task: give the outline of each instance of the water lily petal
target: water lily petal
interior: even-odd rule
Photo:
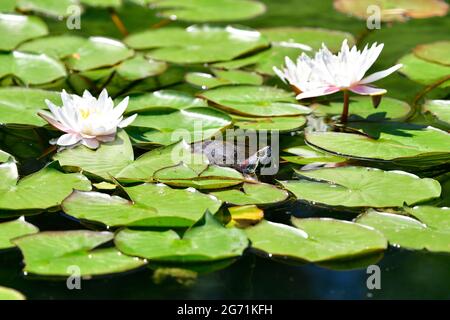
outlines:
[[[364,85],[358,85],[356,86],[350,87],[349,90],[357,94],[364,95],[372,95],[370,96],[377,95],[381,95],[386,93],[388,91],[387,90],[380,88],[372,87]]]
[[[296,100],[297,98],[298,100],[308,98],[322,96],[332,94],[336,92],[340,91],[340,88],[334,87],[325,87],[323,88],[319,88],[314,90],[306,91],[308,92],[303,92],[296,96]]]
[[[113,113],[113,117],[117,119],[118,118],[124,113],[128,105],[129,101],[129,97],[126,97],[114,108]]]
[[[93,138],[89,139],[83,138],[81,142],[82,142],[82,144],[91,149],[95,149],[99,147],[99,141],[97,139]]]
[[[118,127],[121,128],[127,127],[129,125],[136,119],[137,115],[138,114],[135,114],[125,119],[119,123]]]
[[[77,143],[81,140],[81,137],[78,135],[76,134],[72,134],[68,133],[70,134],[65,134],[58,138],[56,144],[62,146],[69,146],[73,145]]]
[[[70,129],[66,127],[59,122],[49,113],[45,111],[42,111],[38,112],[39,117],[40,116],[50,124],[56,128],[64,132],[69,132],[70,130]]]
[[[382,71],[376,72],[366,77],[360,81],[358,82],[361,84],[367,84],[373,82],[374,82],[387,76],[401,68],[404,65],[400,64],[398,64],[394,66]]]
[[[116,133],[113,134],[100,136],[97,136],[97,140],[101,142],[110,142],[115,140]]]

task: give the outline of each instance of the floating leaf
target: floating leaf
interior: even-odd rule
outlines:
[[[70,55],[75,53],[81,46],[85,44],[87,40],[81,37],[70,35],[60,35],[56,36],[51,36],[34,39],[23,44],[17,49],[24,52],[30,52],[43,54],[60,59],[65,58]]]
[[[11,221],[0,223],[0,250],[14,247],[14,244],[10,241],[13,239],[22,236],[39,232],[38,228],[31,224],[26,222],[24,218],[19,218],[19,219]]]
[[[13,289],[0,286],[0,301],[9,300],[26,300],[25,296],[21,293]]]
[[[406,102],[388,97],[383,97],[379,106],[375,109],[373,106],[371,97],[357,96],[359,97],[351,97],[350,102],[350,108],[349,121],[355,120],[380,121],[388,119],[391,120],[401,120],[406,118],[411,112],[411,107]],[[321,104],[314,104],[311,106],[313,112],[319,116],[327,115],[328,116],[340,115],[342,111],[342,102],[332,102],[327,105]]]
[[[25,236],[13,241],[20,249],[24,257],[25,266],[24,272],[40,275],[67,276],[72,275],[74,271],[79,271],[81,276],[88,276],[108,274],[123,272],[137,268],[145,264],[145,261],[131,257],[122,254],[114,248],[94,249],[96,247],[113,239],[114,235],[108,232],[96,232],[84,230],[77,230],[73,231],[65,231],[43,232],[33,235]],[[73,270],[74,266],[80,269]]]
[[[430,85],[435,83],[439,81],[450,74],[450,66],[441,65],[441,64],[434,63],[421,59],[417,57],[413,54],[407,54],[398,61],[403,64],[403,67],[398,71],[403,74],[412,80],[421,84],[426,85]],[[449,80],[439,85],[442,88],[450,86],[450,80]]]
[[[435,119],[435,120],[440,127],[441,128],[446,130],[450,130],[450,100],[428,100],[424,105],[422,109],[424,113],[430,113]]]
[[[284,187],[293,193],[299,199],[314,203],[318,203],[332,206],[355,207],[402,207],[405,203],[409,205],[419,202],[439,197],[441,191],[441,187],[438,181],[428,178],[420,178],[412,174],[401,171],[384,171],[373,168],[348,166],[350,167],[345,167],[329,168],[306,171],[296,171],[296,173],[307,179],[287,181],[281,182]]]
[[[235,206],[228,208],[231,217],[231,221],[226,226],[236,226],[242,228],[248,227],[248,226],[256,223],[260,221],[264,218],[264,211],[256,206],[254,205],[246,205],[242,206]]]
[[[148,56],[154,59],[176,63],[201,63],[230,60],[249,52],[268,46],[268,42],[256,30],[243,29],[229,26],[224,28],[220,27],[198,26],[191,26],[186,29],[178,28],[164,28],[155,30],[145,31],[131,35],[124,40],[126,44],[135,49],[155,49],[149,52]]]
[[[403,161],[415,159],[418,157],[439,158],[441,163],[449,161],[450,157],[450,134],[432,127],[426,127],[401,123],[369,123],[364,125],[358,124],[353,124],[362,128],[369,136],[360,134],[329,132],[317,132],[307,133],[305,136],[307,143],[319,149],[346,157],[370,159]]]
[[[136,186],[123,188],[130,197],[131,201],[125,199],[117,196],[110,196],[106,194],[95,192],[75,192],[64,201],[63,206],[64,212],[79,219],[100,222],[108,226],[143,226],[147,227],[151,226],[162,227],[189,227],[201,219],[207,209],[214,214],[221,205],[221,201],[192,189],[173,189],[167,186],[160,184],[143,184]]]
[[[153,6],[157,9],[161,9],[160,15],[168,18],[193,22],[207,22],[244,20],[249,19],[264,13],[265,7],[262,3],[251,0],[192,0],[188,1],[182,0],[162,0],[154,3]]]
[[[256,73],[248,72],[240,70],[218,70],[212,70],[214,75],[207,73],[197,72],[193,72],[186,74],[185,78],[186,82],[200,87],[203,89],[208,89],[225,85],[236,84],[242,84],[261,85],[263,82],[263,78]]]
[[[118,249],[126,254],[140,257],[156,261],[192,262],[213,261],[225,259],[233,257],[240,256],[247,246],[248,242],[247,238],[242,230],[234,228],[225,228],[209,214],[207,214],[204,225],[192,228],[187,230],[181,238],[174,230],[159,232],[161,231],[140,231],[125,229],[116,234],[115,243]]]
[[[16,51],[8,54],[0,54],[0,78],[8,76],[13,76],[19,79],[26,85],[39,85],[55,81],[66,76],[66,70],[63,64],[56,60],[44,54],[32,54]]]
[[[141,55],[138,55],[130,59],[126,60],[119,65],[117,69],[117,73],[126,80],[130,81],[134,81],[138,80],[143,79],[161,74],[167,69],[167,64],[164,62],[148,59]]]
[[[0,14],[0,34],[2,34],[2,40],[0,43],[0,51],[9,51],[14,49],[21,43],[27,40],[46,35],[48,31],[46,24],[41,19],[37,17],[13,14]]]
[[[114,176],[133,161],[134,157],[131,143],[125,131],[121,130],[117,133],[115,141],[100,144],[99,148],[95,150],[90,149],[82,145],[70,149],[66,149],[56,154],[53,158],[59,162],[64,167],[74,167],[86,172],[107,180]]]
[[[413,217],[370,210],[357,218],[357,222],[371,227],[383,233],[387,238],[391,245],[409,249],[420,250],[424,249],[429,251],[438,252],[450,252],[450,209],[424,206],[406,210]]]
[[[397,21],[406,21],[408,18],[419,19],[427,18],[437,16],[445,16],[448,10],[448,6],[444,1],[440,0],[384,0],[375,2],[372,0],[334,0],[334,7],[339,11],[343,13],[353,15],[361,19],[367,19],[373,12],[367,9],[372,5],[378,5],[380,12],[380,17],[384,22]]]
[[[213,89],[203,92],[201,96],[216,104],[221,108],[234,113],[242,115],[264,116],[268,117],[273,116],[280,116],[306,114],[310,113],[310,109],[297,103],[292,93],[277,88],[264,86],[254,86],[240,85],[238,86],[226,86]]]
[[[422,59],[435,63],[441,64],[443,65],[450,66],[450,59],[448,53],[450,50],[450,41],[441,41],[433,43],[427,44],[417,46],[413,51],[415,55]]]
[[[235,126],[241,129],[246,130],[277,130],[281,132],[286,132],[298,130],[302,128],[306,123],[306,118],[303,116],[290,116],[268,117],[253,117],[233,116],[233,122]]]
[[[48,123],[36,114],[40,109],[46,109],[45,99],[47,99],[59,106],[62,104],[60,94],[56,92],[36,89],[13,87],[7,87],[3,88],[0,88],[0,123],[7,124],[15,124],[35,126],[42,126]]]
[[[105,8],[116,7],[120,7],[122,4],[122,0],[79,0],[82,2],[81,3],[94,7]]]
[[[268,184],[260,183],[256,184],[248,183],[244,183],[242,187],[242,191],[235,189],[213,192],[211,194],[223,201],[231,204],[243,206],[253,204],[269,204],[274,203],[281,202],[287,199],[288,195],[286,191],[279,189],[275,186]]]
[[[2,163],[7,162],[10,158],[14,158],[11,155],[1,150],[0,151],[0,163]]]
[[[129,102],[126,112],[127,114],[132,113],[144,111],[154,108],[164,108],[164,107],[176,109],[184,109],[192,107],[203,107],[208,105],[205,100],[195,97],[187,93],[179,91],[173,90],[162,90],[149,93],[131,94]]]
[[[295,155],[296,156],[283,156],[282,159],[292,163],[303,165],[314,163],[335,163],[344,162],[348,160],[342,157],[331,155],[314,149],[306,145],[302,145],[300,146],[292,147],[282,150]]]
[[[74,13],[73,10],[69,10],[75,5],[78,5],[78,0],[17,0],[16,7],[22,11],[31,11],[42,14],[51,16],[57,18],[62,17],[66,17]]]
[[[292,221],[295,227],[271,222],[264,220],[255,226],[245,229],[247,235],[252,244],[252,248],[262,251],[272,256],[286,257],[303,260],[310,262],[317,262],[335,259],[349,259],[369,254],[383,250],[387,247],[387,242],[381,233],[362,225],[345,221],[323,218],[317,218],[303,219],[293,218]]]
[[[19,182],[18,177],[17,167],[13,160],[0,165],[0,178],[2,182],[0,186],[0,210],[42,210],[51,208],[60,205],[63,199],[69,195],[73,189],[87,191],[91,189],[91,185],[88,179],[79,173],[71,174],[65,174],[59,171],[51,165],[44,168],[37,172],[23,178]]]

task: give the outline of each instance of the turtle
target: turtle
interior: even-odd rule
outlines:
[[[260,164],[266,164],[270,162],[271,156],[271,150],[270,146],[265,146],[247,157],[248,151],[248,147],[244,144],[237,144],[226,141],[218,140],[206,140],[208,141],[197,142],[192,145],[192,151],[195,153],[201,153],[207,156],[209,163],[220,166],[231,167],[245,174],[255,174],[256,170]]]

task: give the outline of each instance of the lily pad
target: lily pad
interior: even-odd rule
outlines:
[[[232,123],[231,118],[225,113],[215,109],[206,107],[194,107],[180,110],[167,108],[161,109],[148,109],[139,113],[131,128],[127,130],[134,141],[140,144],[149,143],[167,145],[176,142],[182,138],[186,141],[190,143],[207,139],[213,136]],[[133,130],[132,127],[138,127],[140,130]]]
[[[238,86],[225,86],[209,90],[202,93],[201,97],[205,98],[219,107],[227,111],[235,113],[240,115],[268,117],[273,116],[281,116],[307,114],[310,113],[310,109],[297,103],[292,93],[277,88],[265,86],[256,86],[240,85]]]
[[[134,81],[138,80],[143,79],[161,74],[167,69],[167,65],[165,62],[148,59],[141,55],[138,55],[121,63],[117,68],[117,72],[120,76],[126,80],[130,81]]]
[[[0,286],[0,301],[9,300],[26,300],[25,296],[21,293],[18,291],[13,289]]]
[[[288,198],[288,193],[281,189],[279,189],[275,186],[268,184],[260,183],[256,184],[248,183],[244,183],[241,190],[233,189],[214,192],[210,193],[219,199],[227,203],[241,206],[255,204],[271,204],[284,201]]]
[[[245,228],[249,226],[257,223],[261,221],[264,217],[264,211],[255,205],[246,205],[242,206],[237,206],[229,207],[228,210],[231,219],[226,226],[236,226],[240,228]]]
[[[20,249],[24,257],[25,266],[24,271],[28,273],[39,275],[66,276],[70,276],[73,272],[78,271],[80,276],[88,276],[119,273],[134,269],[144,265],[146,262],[140,259],[124,255],[114,248],[96,249],[96,247],[113,239],[114,235],[108,232],[96,232],[84,230],[75,230],[73,231],[64,231],[44,232],[15,239],[14,242]]]
[[[130,95],[130,97],[127,109],[126,114],[144,111],[154,108],[163,108],[184,109],[192,107],[203,107],[208,105],[205,100],[195,97],[185,92],[173,90],[160,90],[155,92],[134,94]]]
[[[0,163],[2,163],[6,162],[11,158],[13,158],[10,154],[5,152],[1,150],[0,151]]]
[[[44,21],[37,17],[23,15],[11,14],[0,14],[0,34],[2,34],[2,40],[0,44],[0,51],[9,51],[14,49],[21,43],[27,40],[43,36],[48,34],[48,29]]]
[[[240,256],[249,244],[245,234],[242,230],[234,228],[225,228],[211,215],[207,214],[205,218],[205,224],[200,226],[189,229],[180,237],[174,230],[164,231],[140,231],[125,229],[116,234],[115,241],[116,247],[125,254],[136,256],[156,261],[197,262],[204,262],[220,260]]]
[[[43,126],[48,123],[36,114],[40,109],[46,109],[45,99],[47,99],[59,106],[62,104],[60,94],[56,92],[36,89],[13,87],[7,87],[3,88],[0,88],[0,123],[5,124],[27,125],[34,126]]]
[[[348,166],[348,167],[327,168],[308,171],[296,171],[301,177],[309,179],[286,181],[280,182],[284,187],[293,193],[300,200],[332,206],[355,207],[402,207],[405,203],[409,205],[439,197],[441,191],[441,187],[438,181],[428,178],[420,178],[412,174],[401,171],[384,171],[373,168]]]
[[[50,16],[57,18],[62,17],[66,17],[74,13],[69,9],[71,6],[78,5],[78,0],[17,0],[16,7],[22,11],[31,11],[42,14]]]
[[[436,252],[450,252],[450,208],[425,207],[416,207],[412,209],[407,209],[408,213],[413,217],[402,215],[370,210],[357,218],[357,222],[371,227],[383,233],[387,238],[390,244],[396,247],[401,247],[416,250],[426,250]]]
[[[173,189],[167,186],[160,184],[143,184],[136,186],[123,188],[130,197],[132,201],[116,196],[110,196],[106,194],[95,192],[82,192],[76,191],[64,201],[62,205],[64,212],[78,219],[100,222],[108,226],[182,227],[189,227],[201,219],[207,210],[214,213],[218,210],[221,205],[221,201],[192,189]]]
[[[424,105],[421,110],[425,113],[430,113],[435,119],[435,120],[441,129],[450,130],[450,100],[428,100]]]
[[[450,59],[448,53],[450,50],[450,41],[441,41],[433,43],[427,44],[417,46],[413,51],[415,55],[422,59],[435,63],[441,64],[443,65],[450,66]]]
[[[262,130],[277,130],[281,132],[288,132],[298,130],[302,128],[307,122],[305,116],[290,116],[268,117],[253,117],[233,116],[233,124],[237,127],[244,130],[253,130],[257,131]]]
[[[419,157],[442,157],[441,162],[444,163],[450,160],[450,136],[448,133],[432,127],[428,127],[398,123],[374,123],[361,126],[368,135],[348,133],[326,132],[317,132],[307,133],[305,137],[308,144],[318,149],[345,157],[369,159],[402,161]]]
[[[79,173],[71,174],[65,174],[59,171],[51,165],[44,168],[37,172],[23,178],[19,181],[17,167],[13,160],[0,165],[0,176],[2,183],[0,186],[0,210],[10,211],[17,210],[36,210],[38,211],[48,209],[57,206],[71,193],[73,189],[88,191],[92,188],[88,179]]]
[[[263,77],[256,73],[239,70],[221,70],[217,69],[212,71],[214,75],[207,73],[197,72],[193,72],[186,74],[185,78],[186,82],[200,87],[203,89],[209,89],[225,85],[237,84],[241,84],[260,85],[263,83]]]
[[[372,121],[395,120],[403,120],[411,113],[411,107],[406,102],[388,97],[383,97],[381,102],[377,108],[373,107],[371,98],[359,96],[357,97],[351,97],[350,102],[349,121],[354,120],[358,121],[363,120]],[[332,102],[327,105],[321,104],[313,104],[311,107],[314,113],[320,116],[326,115],[329,116],[333,116],[341,114],[342,110],[342,102]]]
[[[16,51],[11,52],[13,53],[5,54],[0,54],[0,78],[8,76],[12,76],[17,78],[26,85],[39,85],[49,83],[62,78],[66,76],[66,69],[62,63],[44,54],[33,54]]]
[[[15,247],[11,240],[18,237],[39,232],[38,228],[31,224],[26,222],[24,218],[19,218],[19,219],[11,221],[0,223],[0,250]]]
[[[348,160],[342,157],[336,156],[321,152],[306,145],[302,145],[288,148],[283,150],[284,151],[295,155],[293,156],[282,156],[282,159],[292,163],[303,165],[314,163],[335,163],[344,162]]]
[[[396,21],[405,21],[410,18],[419,19],[428,18],[438,16],[445,16],[448,10],[448,5],[443,0],[383,0],[374,2],[373,0],[360,0],[356,1],[352,0],[334,0],[334,6],[338,11],[355,16],[361,19],[367,19],[372,12],[367,9],[370,5],[378,5],[381,11],[381,20],[385,22]]]
[[[419,58],[413,54],[407,54],[400,59],[399,63],[403,64],[403,67],[398,71],[403,74],[412,80],[421,84],[426,85],[431,85],[439,81],[450,74],[450,66],[443,65],[427,61]],[[438,85],[443,88],[450,86],[450,80]]]
[[[109,8],[120,7],[122,4],[122,0],[79,0],[84,4],[93,7],[105,8]]]
[[[275,256],[286,257],[311,262],[318,262],[336,259],[349,259],[365,255],[384,250],[387,246],[387,241],[381,233],[359,224],[339,220],[324,218],[317,218],[303,219],[293,218],[292,221],[295,227],[271,222],[264,220],[255,226],[245,229],[245,231],[252,244],[252,248],[266,253],[270,256]]]
[[[51,36],[34,39],[25,43],[21,44],[18,49],[19,51],[36,53],[45,54],[52,57],[59,59],[65,58],[70,55],[75,53],[77,50],[79,48],[86,43],[86,39],[81,37],[70,35],[60,35],[56,36]]]
[[[117,134],[116,138],[113,142],[102,143],[98,149],[93,150],[81,145],[71,149],[67,149],[57,153],[53,158],[59,162],[64,167],[81,169],[81,170],[107,180],[114,176],[133,161],[134,158],[132,146],[128,136],[124,130],[120,130]]]
[[[228,21],[244,20],[252,18],[265,12],[265,5],[259,2],[251,0],[192,0],[188,1],[182,0],[162,0],[154,3],[153,7],[161,10],[160,15],[167,18],[193,22],[205,22]]]
[[[147,54],[149,58],[176,63],[201,63],[221,61],[227,61],[249,52],[268,46],[268,42],[264,39],[258,31],[247,29],[242,29],[230,26],[224,27],[192,26],[185,29],[172,27],[153,30],[145,31],[131,35],[125,39],[125,43],[134,49],[142,50],[145,49],[154,49]]]

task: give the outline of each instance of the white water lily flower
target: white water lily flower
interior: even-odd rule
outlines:
[[[298,94],[295,98],[302,99],[332,94],[339,91],[351,91],[357,94],[374,96],[386,93],[385,89],[378,88],[367,85],[385,77],[398,70],[402,65],[398,64],[383,71],[376,72],[364,78],[365,74],[374,63],[380,54],[383,48],[383,44],[374,43],[369,49],[368,45],[361,51],[354,46],[350,49],[346,40],[343,41],[340,52],[336,55],[332,54],[323,43],[321,50],[316,53],[314,59],[311,58],[304,53],[298,57],[296,64],[286,56],[285,61],[285,67],[282,71],[274,66],[275,73],[286,83],[290,84]]]
[[[82,97],[72,94],[68,94],[64,89],[61,94],[63,104],[60,108],[48,100],[45,101],[51,113],[46,111],[40,111],[39,115],[56,128],[66,133],[58,138],[49,142],[65,148],[82,144],[89,148],[94,149],[98,148],[101,142],[109,142],[114,140],[118,128],[124,128],[133,122],[137,115],[136,114],[123,120],[123,114],[128,105],[129,98],[127,97],[115,107],[113,101],[108,95],[105,88],[97,99],[86,90]]]

